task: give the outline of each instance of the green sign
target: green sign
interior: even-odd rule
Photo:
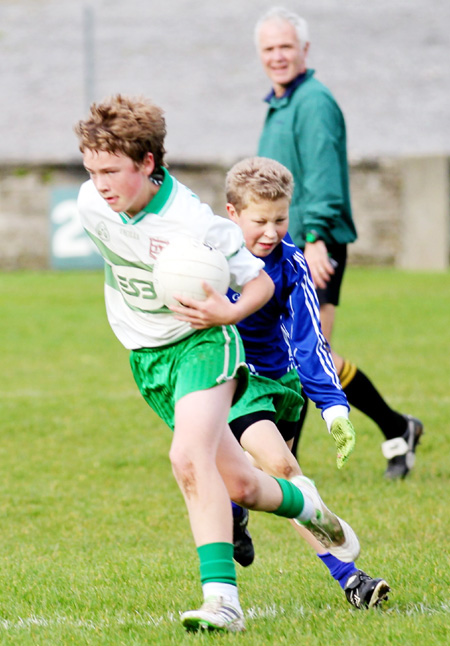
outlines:
[[[50,260],[52,269],[93,269],[102,268],[104,263],[102,258],[94,244],[81,226],[79,214],[77,208],[77,199],[79,186],[53,189],[51,196],[50,223]]]

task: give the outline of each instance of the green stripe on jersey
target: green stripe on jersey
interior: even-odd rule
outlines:
[[[153,267],[144,263],[138,262],[131,262],[121,257],[113,252],[96,236],[90,232],[86,230],[86,231],[98,248],[103,258],[113,265],[122,266],[130,266],[135,267],[146,270],[146,271],[153,272]]]

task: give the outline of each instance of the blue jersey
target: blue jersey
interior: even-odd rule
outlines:
[[[315,289],[303,254],[293,243],[288,233],[281,244],[268,256],[264,258],[265,270],[271,277],[275,285],[275,292],[270,301],[259,310],[242,321],[237,326],[244,343],[247,364],[252,372],[273,379],[278,379],[295,367],[298,372],[305,394],[322,410],[338,404],[348,407],[347,399],[342,389],[333,362],[329,346],[321,330],[319,306]],[[227,296],[233,301],[239,298],[239,294],[230,289]]]

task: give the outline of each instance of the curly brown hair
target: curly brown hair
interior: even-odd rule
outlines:
[[[164,165],[166,127],[163,110],[144,97],[131,97],[118,94],[100,103],[93,103],[90,108],[88,118],[77,123],[74,129],[79,141],[79,147],[81,152],[87,149],[95,151],[105,151],[111,153],[121,153],[132,159],[136,164],[140,164],[148,152],[153,154],[156,169]]]

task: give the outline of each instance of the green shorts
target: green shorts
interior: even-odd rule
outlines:
[[[233,402],[237,402],[246,389],[248,381],[248,369],[245,363],[245,355],[241,339],[235,326],[219,326],[195,332],[188,337],[174,344],[155,348],[146,348],[130,351],[130,363],[134,378],[142,395],[154,411],[173,429],[174,425],[174,410],[177,400],[190,393],[211,388],[232,379],[238,379],[238,384]]]
[[[271,413],[270,419],[277,423],[281,421],[288,422],[298,422],[304,401],[301,395],[301,385],[296,369],[290,371],[277,380],[273,380],[259,375],[250,375],[248,386],[244,394],[231,409],[228,420],[229,422],[265,411]]]

